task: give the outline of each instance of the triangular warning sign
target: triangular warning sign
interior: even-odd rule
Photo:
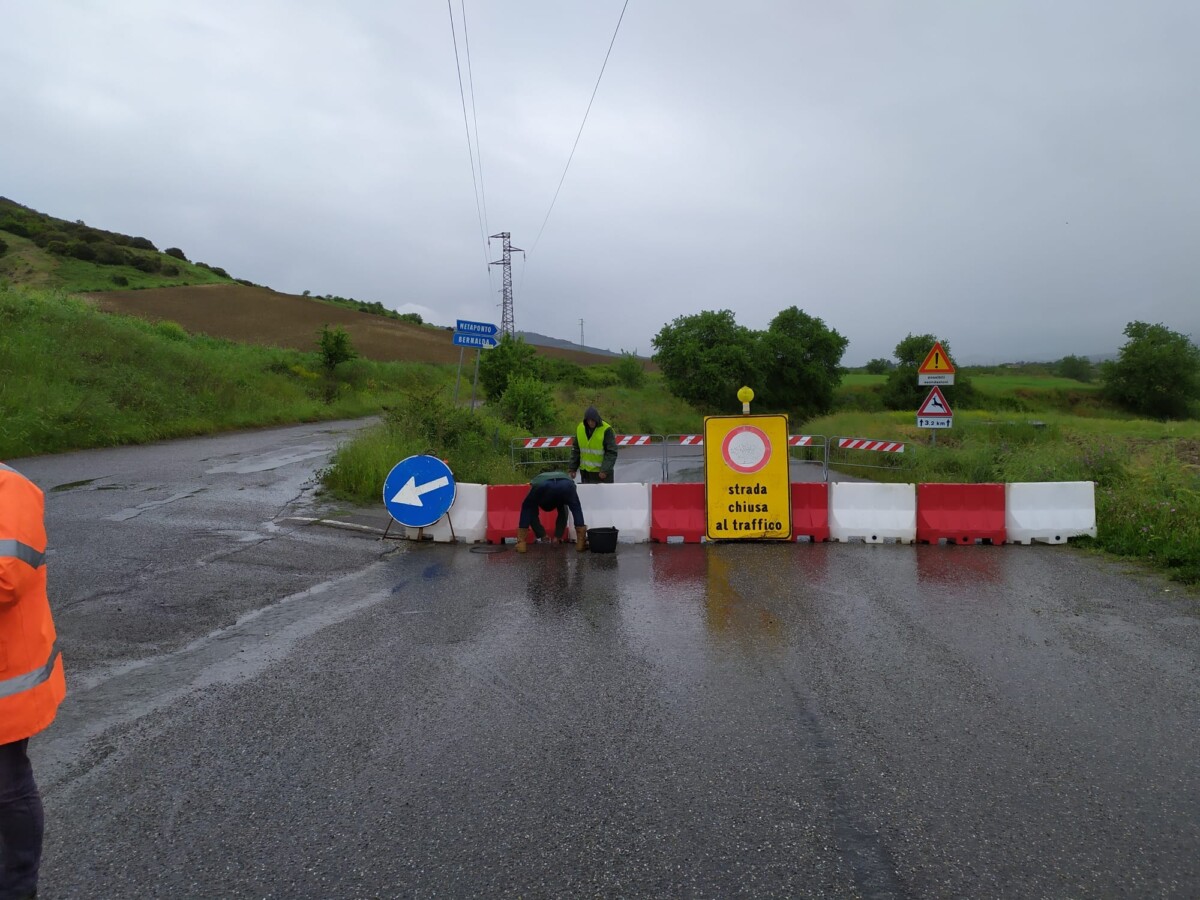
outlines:
[[[934,346],[929,352],[924,361],[918,369],[918,374],[955,374],[955,368],[939,342],[935,342]]]
[[[944,396],[938,387],[933,387],[929,394],[917,412],[918,417],[937,418],[948,418],[953,416],[952,412]]]

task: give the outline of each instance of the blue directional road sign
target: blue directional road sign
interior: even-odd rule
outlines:
[[[499,330],[497,326],[493,323],[486,323],[463,320],[456,320],[456,331],[469,334],[474,334],[486,336],[495,336]]]
[[[397,523],[410,527],[421,528],[433,525],[451,508],[456,496],[456,484],[452,472],[442,460],[432,456],[422,455],[408,457],[395,465],[386,477],[383,487],[383,499],[388,512]]]
[[[453,344],[458,346],[482,348],[493,348],[497,346],[498,342],[493,336],[466,333],[455,331],[453,338]]]

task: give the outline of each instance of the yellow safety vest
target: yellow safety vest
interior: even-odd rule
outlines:
[[[593,431],[591,438],[587,437],[585,424],[581,422],[577,429],[577,444],[580,454],[580,470],[588,472],[600,472],[604,455],[604,436],[611,427],[608,423],[603,421]]]

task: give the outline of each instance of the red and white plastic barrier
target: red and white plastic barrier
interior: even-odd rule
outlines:
[[[446,516],[431,526],[421,529],[408,527],[405,532],[408,538],[415,539],[423,532],[425,537],[438,542],[450,542],[456,539],[460,542],[473,543],[483,542],[486,538],[487,518],[487,486],[478,484],[458,483],[456,487],[455,499]]]
[[[552,448],[570,446],[573,440],[572,436],[551,436],[547,437],[534,437],[525,439],[522,445],[524,449],[531,449]]]
[[[880,543],[890,540],[911,544],[916,538],[916,497],[915,486],[911,484],[879,484],[867,482],[831,482],[829,486],[829,515],[830,537],[833,541],[863,540],[868,543]]]
[[[1006,498],[1005,518],[1008,542],[1028,544],[1034,541],[1053,544],[1065,543],[1069,537],[1086,535],[1096,537],[1097,531],[1093,482],[1046,482],[1042,483],[1010,483],[1005,486]]]
[[[1006,541],[1005,510],[1005,486],[1001,484],[922,483],[917,486],[917,522],[916,537],[919,542],[938,543],[942,540],[956,544],[972,544],[978,541],[987,541],[996,546]]]
[[[888,540],[961,543],[1064,543],[1071,537],[1097,534],[1093,482],[985,484],[881,484],[869,482],[791,483],[793,539],[880,542]],[[578,491],[589,525],[617,527],[621,542],[699,543],[706,540],[705,484],[691,483],[580,485]],[[484,485],[459,483],[451,515],[454,534],[446,517],[423,531],[436,541],[504,543],[515,539],[520,508],[530,485]],[[540,520],[549,533],[555,528],[555,512],[541,512]],[[414,539],[419,530],[409,528],[405,534]]]

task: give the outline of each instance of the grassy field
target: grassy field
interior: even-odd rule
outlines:
[[[1063,481],[1091,481],[1096,483],[1097,539],[1078,539],[1080,544],[1150,566],[1185,584],[1200,585],[1200,421],[1160,422],[1122,417],[1099,419],[1042,411],[1034,424],[1026,419],[1006,419],[984,409],[955,414],[953,429],[939,431],[935,445],[929,431],[915,428],[915,416],[907,413],[840,413],[807,423],[807,432],[828,435],[906,441],[903,456],[831,453],[831,468],[880,480],[907,483],[936,482],[965,483]],[[883,462],[886,468],[858,468],[859,463],[874,465]]]
[[[445,388],[453,374],[444,367],[358,360],[341,365],[332,377],[322,371],[315,352],[270,349],[189,334],[176,324],[101,313],[85,302],[55,292],[0,287],[0,324],[5,338],[0,347],[0,458],[142,442],[247,427],[369,415],[423,387]]]

